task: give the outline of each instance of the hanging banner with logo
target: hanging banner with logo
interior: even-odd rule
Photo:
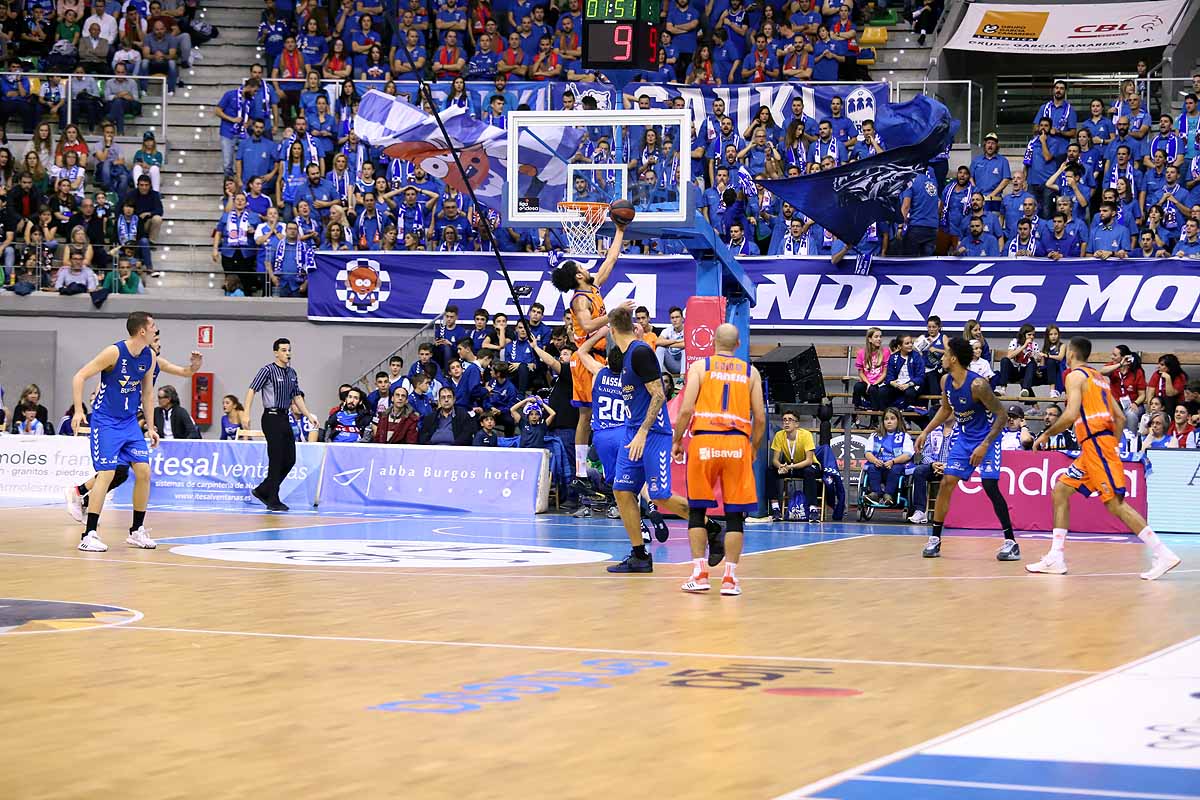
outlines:
[[[963,19],[947,47],[953,49],[1003,53],[1041,53],[1118,52],[1169,45],[1186,5],[1185,0],[1144,0],[1130,3],[1066,3],[1058,5],[969,3]]]
[[[317,254],[317,270],[309,276],[308,317],[313,320],[401,323],[423,323],[441,314],[448,304],[458,304],[467,318],[473,308],[485,308],[491,313],[516,314],[508,287],[492,254],[342,252]],[[669,306],[683,306],[695,288],[695,263],[690,256],[623,256],[603,289],[607,305],[611,308],[627,299],[648,307],[654,320],[666,322]],[[517,289],[529,291],[521,303],[525,310],[534,302],[543,303],[547,319],[560,319],[565,312],[566,297],[551,284],[551,268],[544,254],[504,254],[506,267]],[[577,259],[594,274],[603,257]]]
[[[322,510],[352,510],[373,509],[462,512],[471,511],[524,514],[535,513],[548,490],[548,451],[540,449],[334,444],[327,447],[325,468],[320,493]]]
[[[875,119],[881,107],[890,102],[890,87],[886,81],[862,83],[832,83],[826,84],[775,82],[721,86],[704,86],[667,83],[640,83],[629,86],[632,97],[650,96],[655,108],[664,108],[681,96],[690,110],[697,130],[711,113],[714,99],[722,100],[739,133],[744,132],[762,106],[770,108],[775,122],[782,127],[792,119],[791,103],[794,96],[804,99],[805,116],[816,121],[831,116],[833,97],[842,99],[842,113],[860,128],[862,120]],[[598,110],[618,109],[616,88],[597,83],[566,81],[542,82],[510,81],[498,92],[493,81],[467,81],[466,88],[473,111],[487,111],[494,95],[504,96],[507,112],[526,105],[531,110],[555,110],[564,108],[563,95],[569,92],[574,96],[574,108],[583,110],[585,98],[595,102]],[[397,93],[412,102],[420,95],[417,82],[396,81]],[[444,104],[449,93],[450,83],[429,84],[436,102]],[[363,92],[368,88],[385,89],[380,82],[357,82],[358,91]],[[330,85],[331,99],[336,93],[336,85]]]
[[[263,506],[251,494],[251,490],[266,478],[268,465],[266,442],[203,440],[163,440],[151,453],[151,502],[157,507],[168,506],[183,509],[231,509]],[[297,509],[311,509],[316,501],[319,475],[326,445],[317,443],[298,443],[296,463],[281,485],[279,494],[284,503]],[[131,503],[133,480],[128,480],[114,491],[114,498],[121,503]]]
[[[88,437],[32,435],[0,435],[0,498],[23,499],[34,501],[61,501],[64,488],[82,483],[94,475]]]
[[[1133,333],[1168,333],[1200,329],[1200,263],[1186,259],[1117,260],[1073,259],[876,258],[869,276],[834,267],[824,258],[747,257],[739,260],[757,286],[757,301],[750,314],[751,329],[852,331],[858,333],[873,325],[888,329],[919,329],[931,314],[953,327],[975,318],[987,328],[1008,331],[1029,323],[1040,329],[1051,323],[1075,330],[1117,330]],[[309,282],[308,316],[313,320],[423,324],[441,314],[448,304],[515,314],[508,288],[491,254],[389,253],[321,253]],[[628,298],[648,309],[655,323],[667,325],[670,306],[685,307],[695,288],[695,263],[690,256],[623,256],[603,289],[609,309]],[[563,318],[565,297],[550,283],[550,268],[544,254],[507,254],[504,260],[519,291],[528,291],[522,306],[541,301],[549,321]],[[598,256],[582,261],[594,273],[602,259]]]

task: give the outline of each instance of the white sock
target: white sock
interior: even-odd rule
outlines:
[[[577,478],[588,478],[587,456],[588,450],[588,445],[575,444],[575,466]]]
[[[725,564],[724,577],[730,577],[736,579],[736,574],[737,563],[726,560]]]
[[[706,557],[693,558],[693,565],[692,578],[698,578],[703,573],[707,572],[706,566],[707,566]]]
[[[1063,554],[1064,545],[1068,530],[1064,528],[1053,528],[1050,555],[1061,557]]]
[[[1154,531],[1148,526],[1137,534],[1142,541],[1151,548],[1152,552],[1156,557],[1164,555],[1169,551]]]

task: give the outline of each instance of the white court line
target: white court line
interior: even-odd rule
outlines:
[[[878,776],[859,776],[851,780],[876,782],[921,785],[931,785],[960,788],[1034,792],[1050,794],[1059,793],[1102,798],[1127,798],[1133,800],[1200,800],[1199,795],[1187,795],[1152,793],[1138,793],[1115,790],[1103,790],[1069,787],[987,783],[981,782]]]
[[[395,569],[347,570],[323,568],[256,567],[220,564],[206,564],[104,557],[0,552],[0,557],[82,561],[100,563],[199,569],[219,569],[239,571],[296,572],[317,575],[365,575],[406,577],[432,577],[536,580],[582,580],[617,581],[622,580],[608,575],[570,575],[467,572],[437,572],[399,568]],[[1115,572],[1111,573],[1081,573],[1045,578],[1023,574],[984,576],[797,576],[749,577],[750,582],[872,582],[1025,580],[1051,585],[1053,580],[1071,580],[1085,578],[1138,576],[1139,572]],[[671,575],[639,575],[637,581],[667,580],[678,581],[682,573]],[[1173,569],[1171,575],[1200,572],[1199,569]],[[691,564],[690,560],[673,565]]]
[[[975,665],[906,661],[809,657],[644,650],[502,643],[395,639],[390,638],[300,634],[147,626],[123,626],[127,630],[264,638],[421,646],[432,646],[550,652],[585,653],[609,655],[630,655],[652,657],[699,658],[879,666],[998,672],[1015,672],[1083,675],[1096,675],[1094,671],[1066,669],[996,665]]]
[[[862,778],[863,774],[895,762],[1003,719],[1075,690],[1120,673],[1128,671],[1139,665],[1200,641],[1200,635],[1160,650],[1136,660],[1103,672],[1093,674],[1087,678],[1052,691],[950,732],[847,770],[779,796],[774,800],[795,800],[813,796],[830,787],[846,780]],[[1003,754],[994,754],[996,758],[1002,758]]]
[[[817,545],[861,539],[876,536],[877,534],[871,533],[854,535],[826,534],[824,535],[837,536],[840,538],[823,539],[823,540],[761,550],[750,552],[743,551],[743,557],[753,555],[760,555],[766,553],[772,553],[797,550]]]

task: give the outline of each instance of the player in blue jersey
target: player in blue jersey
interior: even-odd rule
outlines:
[[[917,439],[915,450],[921,453],[926,438],[933,429],[941,427],[953,414],[956,421],[933,516],[932,533],[923,551],[925,558],[939,558],[943,525],[957,484],[970,478],[979,468],[982,483],[1003,530],[1005,540],[996,556],[1001,561],[1020,561],[1020,550],[1014,535],[1008,507],[999,486],[1001,459],[1001,433],[1007,420],[1007,414],[985,378],[967,368],[974,356],[972,346],[964,339],[955,337],[947,342],[942,364],[946,373],[941,382],[942,398],[939,410]]]
[[[618,449],[612,485],[624,525],[632,547],[630,554],[620,563],[606,568],[613,573],[649,573],[653,571],[653,560],[642,540],[638,496],[644,485],[648,490],[650,501],[658,503],[677,516],[686,519],[688,515],[687,500],[671,491],[671,455],[673,431],[665,406],[666,398],[661,372],[654,349],[642,340],[633,322],[632,311],[623,305],[607,314],[612,345],[608,353],[608,368],[621,376],[623,401],[627,410],[622,446]],[[725,551],[719,524],[706,519],[710,549],[710,564],[718,565]]]
[[[156,383],[160,373],[164,373],[189,378],[201,369],[203,356],[197,351],[191,351],[188,366],[184,367],[173,363],[161,356],[161,337],[157,331],[155,341],[152,347],[156,360],[153,381]],[[65,491],[67,513],[77,522],[84,523],[84,509],[88,502],[88,496],[96,481],[95,475],[86,482],[77,486],[69,486]],[[110,493],[121,485],[128,479],[130,465],[123,463],[117,466],[106,493]]]
[[[602,467],[604,480],[610,487],[616,476],[616,464],[619,451],[625,442],[625,423],[629,413],[625,404],[621,376],[591,355],[592,348],[608,334],[609,326],[604,326],[585,341],[576,353],[576,358],[593,376],[591,414],[592,446]],[[639,505],[644,517],[640,522],[643,544],[650,542],[650,534],[645,521],[647,516],[654,527],[654,534],[658,541],[665,542],[669,537],[669,530],[660,512],[651,505],[644,487],[639,496]],[[613,518],[618,509],[614,505],[608,515]],[[582,508],[589,513],[581,516],[590,516],[590,509]]]
[[[132,312],[126,321],[127,338],[107,347],[75,374],[72,385],[74,407],[73,428],[77,429],[85,424],[83,393],[85,383],[93,376],[100,375],[100,387],[93,406],[90,423],[90,444],[94,468],[97,472],[93,490],[89,493],[86,526],[78,548],[88,552],[103,552],[108,549],[96,533],[107,490],[119,464],[129,464],[134,474],[133,520],[126,543],[134,547],[153,550],[157,544],[147,535],[144,522],[150,487],[149,452],[145,439],[148,434],[151,448],[158,445],[158,436],[153,424],[153,389],[157,362],[152,348],[157,336],[157,327],[152,317],[144,312]],[[148,432],[144,434],[138,422],[139,407],[148,423]]]

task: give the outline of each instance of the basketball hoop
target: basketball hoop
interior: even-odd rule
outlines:
[[[568,252],[583,254],[594,254],[599,252],[596,241],[596,233],[606,220],[609,204],[601,202],[580,202],[560,201],[557,205],[558,210],[562,216],[560,222],[568,242]]]

